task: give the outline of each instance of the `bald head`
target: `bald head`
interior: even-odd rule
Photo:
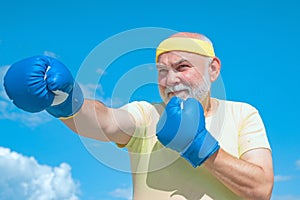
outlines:
[[[182,37],[189,38],[198,39],[204,41],[208,41],[206,42],[212,43],[210,39],[204,35],[202,34],[197,33],[185,32],[179,32],[177,33],[176,33],[170,36],[170,38],[177,37]]]

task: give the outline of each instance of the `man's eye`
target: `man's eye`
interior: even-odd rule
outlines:
[[[176,69],[178,70],[176,71],[181,71],[186,69],[190,67],[189,65],[179,65]]]

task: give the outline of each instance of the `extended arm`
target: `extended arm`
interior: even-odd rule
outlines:
[[[68,126],[72,130],[80,135],[90,138],[103,141],[111,141],[115,142],[119,144],[127,144],[135,130],[135,124],[133,119],[131,115],[127,111],[120,109],[114,109],[106,107],[105,105],[98,101],[85,99],[83,105],[80,110],[73,118],[65,119],[61,119],[62,122]]]
[[[226,152],[224,150],[220,149],[209,158],[203,165],[216,177],[225,185],[235,193],[245,199],[266,200],[270,199],[273,186],[273,173],[272,158],[270,150],[262,148],[258,149],[251,150],[243,154],[240,159],[234,157],[230,155]]]
[[[112,109],[95,100],[88,100],[84,99],[80,86],[76,82],[67,67],[57,59],[42,55],[26,58],[15,63],[11,66],[5,75],[4,82],[5,89],[8,96],[18,108],[22,109],[28,112],[38,112],[45,110],[54,117],[59,118],[69,127],[74,131],[83,136],[104,141],[113,141],[120,144],[126,144],[129,140],[135,129],[135,124],[133,119],[127,111],[120,109]]]

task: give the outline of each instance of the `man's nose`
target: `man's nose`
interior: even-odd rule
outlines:
[[[173,70],[169,70],[168,72],[167,79],[167,83],[166,81],[167,86],[172,86],[178,84],[180,81],[180,79],[177,72]]]

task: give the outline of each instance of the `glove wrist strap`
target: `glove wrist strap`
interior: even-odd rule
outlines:
[[[73,89],[70,93],[68,98],[62,103],[58,105],[48,107],[46,110],[47,112],[55,117],[65,119],[72,117],[80,110],[83,104],[84,100],[84,98],[81,90],[78,84],[76,83],[75,82]]]
[[[198,134],[188,148],[183,152],[182,153],[182,157],[183,157],[192,164],[193,167],[196,167],[200,165],[204,162],[220,148],[218,141],[206,130],[203,130],[202,132]]]

